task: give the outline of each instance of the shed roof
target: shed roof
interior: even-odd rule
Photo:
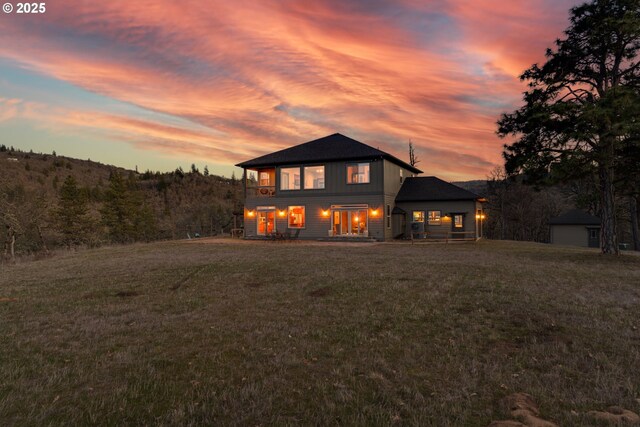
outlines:
[[[595,225],[599,226],[601,223],[600,218],[599,218],[581,210],[575,209],[558,216],[550,219],[549,224],[552,225]]]
[[[427,177],[410,177],[405,179],[401,188],[396,197],[396,202],[420,201],[467,200],[474,200],[481,199],[481,196],[433,176]]]
[[[422,171],[391,155],[368,145],[338,133],[331,135],[268,154],[237,164],[236,166],[245,168],[303,163],[350,160],[360,160],[384,158],[415,173],[422,173]]]

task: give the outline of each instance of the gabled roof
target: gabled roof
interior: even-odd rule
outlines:
[[[556,217],[550,219],[549,224],[554,225],[588,225],[599,226],[601,223],[600,218],[599,218],[581,210],[575,209]]]
[[[410,177],[405,179],[399,192],[396,197],[396,202],[420,201],[469,200],[474,200],[481,199],[481,196],[432,176],[427,177]]]
[[[389,154],[336,132],[331,135],[275,152],[240,163],[235,166],[245,168],[319,162],[376,159],[386,159],[415,173],[422,173],[422,171]]]

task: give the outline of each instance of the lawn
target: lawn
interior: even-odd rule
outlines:
[[[536,244],[486,241],[462,244],[336,244],[194,241],[113,247],[59,254],[52,258],[0,267],[0,425],[123,424],[202,425],[295,425],[299,424],[485,426],[494,420],[511,418],[501,399],[514,392],[530,393],[540,407],[541,417],[563,425],[597,425],[585,412],[617,405],[638,412],[640,404],[640,257],[629,254],[611,259],[590,250],[561,248]]]

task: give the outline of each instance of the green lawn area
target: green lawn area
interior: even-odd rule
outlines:
[[[585,412],[617,404],[638,413],[640,393],[640,257],[629,254],[615,258],[604,257],[593,251],[524,243],[486,241],[462,244],[332,244],[200,241],[123,246],[60,254],[52,258],[0,267],[0,425],[49,425],[72,424],[131,425],[152,424],[175,425],[221,424],[250,425],[296,424],[486,426],[493,420],[510,418],[500,399],[517,391],[533,395],[544,418],[562,425],[595,425]]]

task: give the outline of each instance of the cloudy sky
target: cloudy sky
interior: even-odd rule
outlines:
[[[580,0],[358,0],[299,1],[185,0],[54,0],[47,2],[45,14],[0,14],[0,143],[34,151],[51,152],[139,169],[170,170],[193,163],[229,177],[234,163],[339,131],[406,160],[408,140],[413,141],[424,173],[452,180],[484,178],[500,160],[502,141],[494,134],[499,113],[518,107],[524,86],[517,78],[525,68],[544,59],[544,52],[568,25],[568,10]]]

